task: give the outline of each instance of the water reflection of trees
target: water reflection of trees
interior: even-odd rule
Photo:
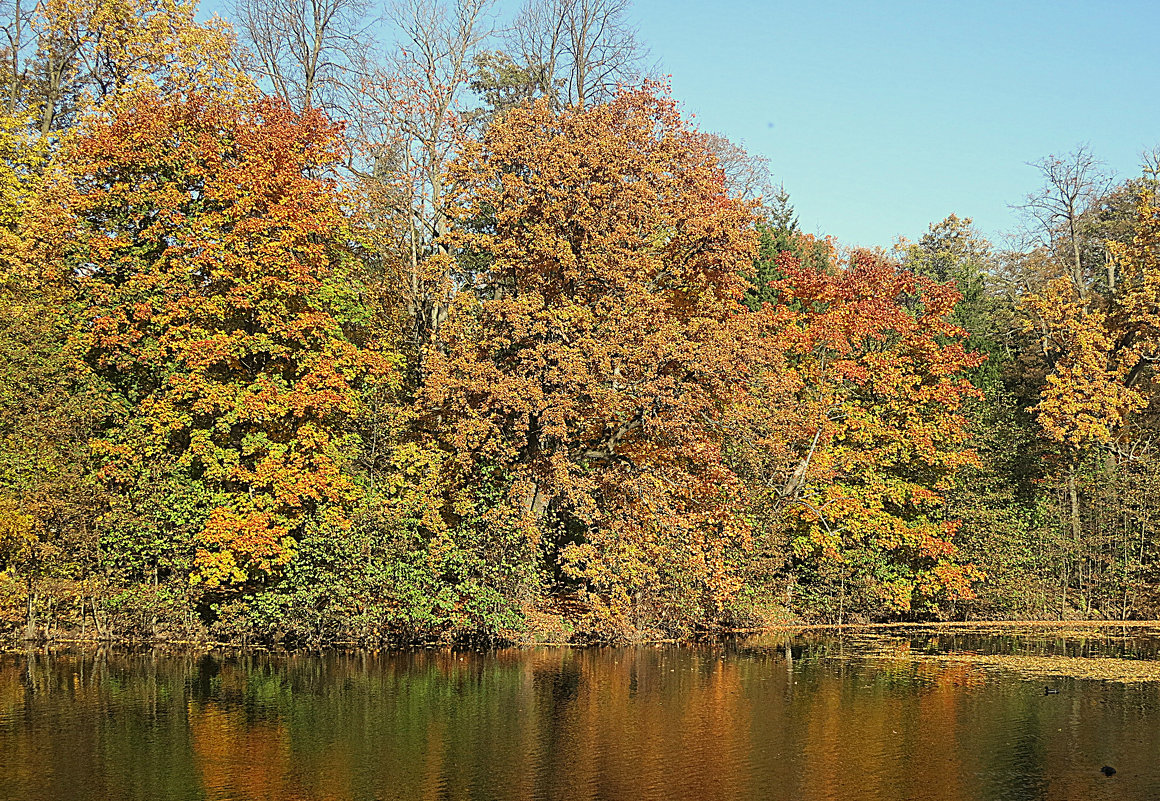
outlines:
[[[32,653],[0,657],[0,783],[26,798],[113,798],[410,799],[417,798],[610,799],[856,799],[1087,798],[1100,791],[1098,766],[1116,763],[1120,797],[1145,796],[1159,789],[1150,771],[1160,750],[1156,687],[1070,682],[1060,696],[1043,697],[1041,688],[970,665],[896,659],[839,660],[840,643],[780,642],[743,650],[719,647],[507,651],[484,655],[445,652],[331,654],[323,656]],[[926,646],[900,640],[888,646],[899,650]]]

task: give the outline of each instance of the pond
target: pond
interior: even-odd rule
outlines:
[[[1157,639],[1137,632],[1029,632],[1013,636],[916,630],[881,634],[771,635],[706,644],[580,649],[512,649],[480,654],[433,650],[302,655],[41,650],[0,654],[0,799],[43,799],[296,799],[698,799],[1160,799],[1160,675]]]

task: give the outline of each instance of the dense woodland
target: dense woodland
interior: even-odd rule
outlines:
[[[631,25],[627,0],[532,0],[512,19],[499,19],[488,0],[406,0],[385,10],[354,0],[237,0],[225,20],[200,18],[191,0],[6,0],[0,81],[0,630],[12,637],[203,640],[314,647],[334,643],[622,641],[800,621],[1154,617],[1160,614],[1160,386],[1160,215],[1155,157],[1127,182],[1112,181],[1087,148],[1039,162],[1043,184],[1022,203],[1026,225],[1021,243],[997,248],[956,215],[886,253],[803,233],[763,159],[685,119]]]

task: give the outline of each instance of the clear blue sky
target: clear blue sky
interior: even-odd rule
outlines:
[[[890,246],[898,234],[913,239],[951,212],[972,217],[983,232],[995,238],[1016,226],[1017,214],[1008,208],[1040,185],[1037,171],[1025,163],[1087,143],[1122,178],[1137,172],[1140,151],[1160,144],[1160,2],[1137,2],[776,2],[636,0],[635,14],[642,36],[672,78],[674,94],[707,130],[717,131],[770,158],[776,178],[784,182],[805,231],[834,234],[845,244]]]
[[[1138,172],[1140,151],[1160,145],[1160,2],[1031,2],[1024,0],[879,2],[634,0],[633,16],[663,73],[672,74],[673,93],[704,129],[720,133],[770,159],[776,179],[784,183],[806,232],[832,234],[845,244],[889,247],[900,234],[913,240],[950,213],[971,217],[998,245],[1019,221],[1011,207],[1040,186],[1038,172],[1027,163],[1085,142],[1122,179]],[[519,0],[499,0],[497,11],[501,22],[523,3]],[[226,0],[202,0],[202,15],[223,10]]]

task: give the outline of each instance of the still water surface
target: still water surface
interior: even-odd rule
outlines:
[[[514,650],[483,654],[428,651],[302,656],[41,651],[0,655],[0,799],[40,800],[133,799],[548,799],[629,801],[711,799],[890,799],[1160,799],[1160,683],[1033,677],[1002,668],[945,660],[937,654],[959,651],[1156,659],[1157,641],[1142,638],[942,636],[922,633],[895,637],[760,638],[713,645],[576,650]]]

